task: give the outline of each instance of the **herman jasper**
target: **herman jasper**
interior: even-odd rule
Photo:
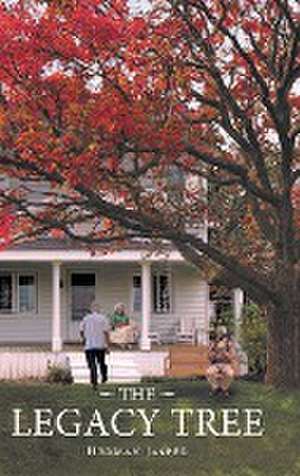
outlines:
[[[155,423],[159,420],[160,408],[118,408],[109,418],[96,408],[92,409],[89,417],[83,417],[79,408],[65,408],[55,414],[51,408],[35,408],[31,414],[32,424],[24,423],[25,419],[27,423],[29,415],[24,418],[24,411],[16,407],[13,411],[13,437],[50,437],[57,435],[70,438],[79,436],[88,437],[99,437],[103,438],[115,435],[119,437],[129,438],[138,434],[146,438],[155,436]],[[217,437],[260,437],[264,434],[263,421],[263,411],[258,408],[248,408],[244,409],[232,408],[223,408],[216,411],[209,408],[170,408],[170,417],[174,425],[173,429],[176,437],[206,437],[211,434]]]

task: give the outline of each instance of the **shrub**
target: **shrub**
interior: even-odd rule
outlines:
[[[234,332],[235,324],[234,314],[232,308],[227,308],[229,309],[224,309],[218,317],[213,320],[211,320],[210,327],[210,332],[211,336],[217,335],[216,334],[218,329],[219,328],[224,326],[229,334],[231,334]]]
[[[54,364],[49,364],[46,378],[46,382],[51,383],[55,383],[72,384],[73,382],[73,377],[70,368],[69,368],[65,366]]]
[[[242,347],[248,357],[249,376],[260,379],[264,377],[266,371],[267,353],[267,328],[266,319],[262,310],[255,304],[251,302],[251,304],[244,306],[242,315],[241,334],[240,333]]]
[[[228,332],[231,334],[234,332],[235,324],[235,320],[234,313],[232,308],[228,308],[223,310],[218,321],[218,326],[225,326]]]

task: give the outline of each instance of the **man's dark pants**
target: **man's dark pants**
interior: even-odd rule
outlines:
[[[96,389],[98,382],[97,362],[99,365],[103,383],[107,380],[107,366],[105,362],[105,357],[106,349],[101,349],[95,348],[91,349],[85,350],[86,359],[90,370],[90,381],[94,388]]]

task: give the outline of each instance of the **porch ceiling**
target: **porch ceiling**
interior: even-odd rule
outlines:
[[[88,251],[80,250],[46,250],[8,250],[0,252],[0,262],[62,262],[60,263],[81,262],[89,263],[98,262],[143,262],[147,261],[152,262],[165,261],[182,263],[185,261],[181,254],[177,251],[173,250],[169,252],[151,253],[147,250],[128,250],[116,251],[109,253],[97,252],[94,254]]]
[[[109,252],[107,247],[99,246],[92,252],[79,243],[74,243],[69,240],[47,239],[36,240],[38,241],[27,242],[13,246],[6,250],[0,252],[0,262],[28,261],[35,262],[83,262],[87,263],[98,262],[140,262],[149,261],[153,262],[157,261],[180,262],[185,261],[181,254],[173,247],[166,243],[164,247],[159,251],[153,249],[150,242],[136,241],[132,241],[128,243],[121,249]]]

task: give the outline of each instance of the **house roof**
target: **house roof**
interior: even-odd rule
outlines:
[[[84,247],[78,242],[73,242],[73,244],[70,240],[62,239],[49,238],[47,239],[39,239],[31,241],[27,241],[9,246],[8,250],[62,250],[81,249]]]

